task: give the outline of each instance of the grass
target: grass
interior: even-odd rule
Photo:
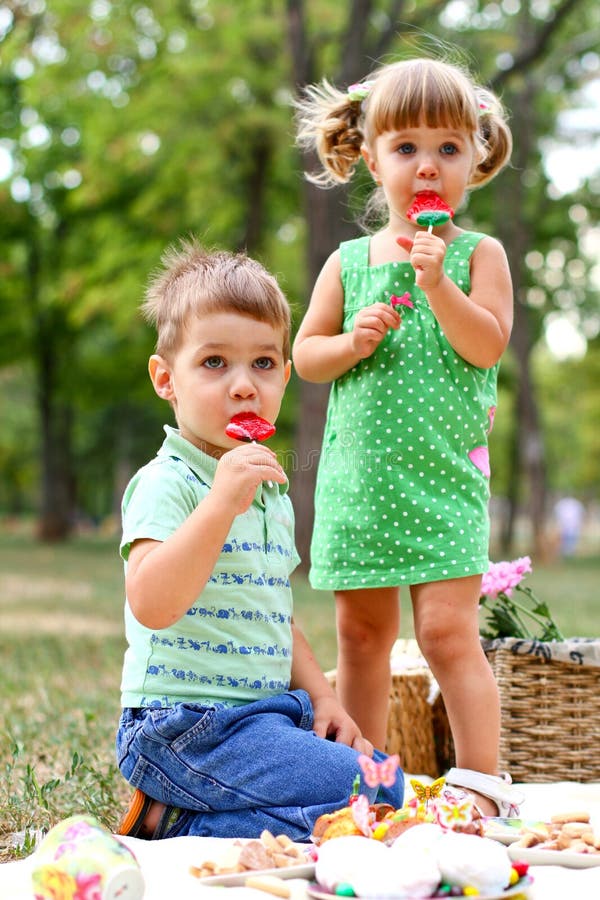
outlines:
[[[123,576],[115,537],[82,537],[60,546],[38,545],[28,533],[0,532],[0,658],[2,665],[2,701],[0,713],[0,861],[26,854],[33,848],[36,834],[75,812],[89,812],[114,830],[130,791],[114,765],[114,735],[119,712],[119,685],[124,642],[122,632]],[[550,606],[565,635],[597,636],[597,589],[600,573],[600,558],[594,557],[536,567],[526,581]],[[295,576],[296,617],[308,637],[324,670],[335,666],[334,602],[331,593],[312,591],[303,576]],[[412,637],[411,613],[404,597],[402,636]]]

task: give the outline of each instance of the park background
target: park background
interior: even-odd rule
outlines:
[[[473,192],[457,216],[460,226],[495,234],[507,249],[515,287],[515,328],[500,374],[498,415],[491,435],[493,559],[526,554],[534,559],[529,584],[548,602],[565,634],[597,636],[596,596],[600,563],[600,53],[600,6],[591,0],[418,0],[158,0],[146,3],[129,0],[19,0],[0,7],[0,654],[3,700],[0,715],[0,857],[30,852],[39,830],[84,807],[114,828],[128,792],[114,767],[113,750],[122,652],[122,573],[117,551],[120,497],[128,477],[158,448],[169,412],[153,394],[145,369],[154,339],[137,311],[147,279],[168,243],[191,233],[210,246],[250,252],[277,274],[299,321],[320,265],[340,241],[352,236],[371,181],[362,169],[352,186],[321,191],[302,176],[316,164],[295,149],[292,100],[302,85],[326,77],[343,86],[365,77],[376,63],[423,52],[465,63],[508,107],[515,144],[512,164],[482,192]],[[332,596],[309,590],[305,576],[312,519],[312,494],[328,387],[302,383],[293,376],[273,443],[289,473],[304,567],[294,578],[298,615],[325,669],[336,662]],[[552,509],[565,494],[579,498],[587,513],[576,555],[562,559]],[[412,634],[409,609],[404,605],[403,635]]]

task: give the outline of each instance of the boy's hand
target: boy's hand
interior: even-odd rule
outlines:
[[[246,443],[223,454],[218,463],[211,493],[218,495],[221,501],[226,504],[234,515],[239,515],[249,508],[254,498],[259,484],[267,480],[281,484],[286,483],[286,476],[273,451],[267,447],[254,443]]]
[[[423,291],[437,287],[444,275],[443,265],[446,253],[446,243],[435,234],[424,231],[420,231],[415,234],[414,241],[405,236],[396,237],[396,242],[410,254],[410,262],[416,273],[415,282]]]
[[[352,334],[352,351],[362,359],[369,357],[375,350],[384,338],[390,328],[399,329],[401,322],[401,318],[397,311],[390,305],[378,302],[360,310],[355,317]]]
[[[373,753],[373,746],[367,739],[363,737],[357,725],[340,704],[335,697],[325,696],[319,699],[313,699],[313,706],[314,716],[313,729],[318,736],[346,744],[359,752],[371,757]]]

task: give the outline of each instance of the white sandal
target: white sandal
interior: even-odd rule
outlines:
[[[519,804],[523,803],[525,798],[523,794],[512,787],[512,779],[508,773],[503,773],[499,776],[495,776],[468,769],[456,768],[451,768],[446,775],[446,785],[473,791],[489,799],[497,805],[499,817],[518,818],[520,814]]]

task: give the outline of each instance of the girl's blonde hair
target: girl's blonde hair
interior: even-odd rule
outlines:
[[[242,253],[205,250],[193,237],[168,248],[161,258],[162,267],[151,276],[141,309],[145,319],[157,329],[156,352],[167,358],[177,351],[186,324],[191,316],[224,311],[237,313],[272,325],[281,329],[283,337],[283,355],[286,362],[290,356],[291,311],[288,303],[276,279],[258,262]]]
[[[512,148],[512,138],[501,104],[493,93],[476,84],[467,72],[455,65],[437,59],[420,58],[405,60],[382,66],[352,90],[345,92],[338,89],[325,80],[320,84],[307,87],[303,98],[297,102],[298,142],[303,149],[316,151],[323,167],[322,173],[308,175],[310,180],[325,187],[349,181],[359,160],[363,144],[370,148],[379,134],[389,130],[414,127],[424,124],[430,127],[447,127],[467,132],[471,135],[476,153],[476,162],[467,188],[479,187],[492,179],[508,162]],[[352,99],[363,94],[365,99]]]

